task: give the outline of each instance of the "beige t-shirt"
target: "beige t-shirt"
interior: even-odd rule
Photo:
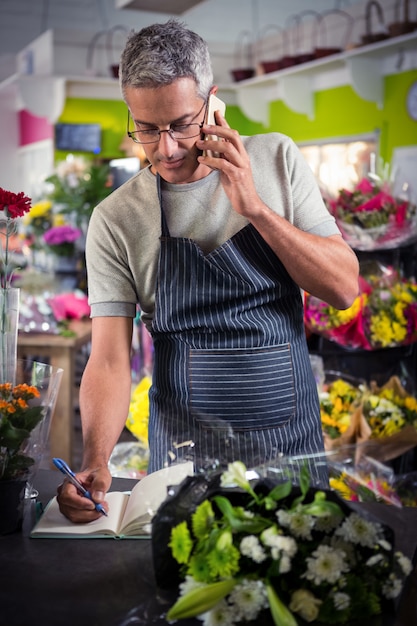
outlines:
[[[156,178],[149,168],[142,170],[114,192],[95,208],[89,225],[86,250],[89,300],[92,316],[135,316],[138,304],[143,321],[150,327],[154,308],[155,286],[160,244],[161,222]],[[328,212],[313,174],[294,142],[279,132],[243,138],[245,146],[250,156],[253,175],[258,194],[266,205],[300,229],[322,236],[340,234],[334,219]],[[207,177],[189,184],[173,185],[162,181],[162,201],[171,237],[191,237],[206,253],[221,245],[247,224],[247,220],[233,210],[220,182],[219,172],[213,171]]]

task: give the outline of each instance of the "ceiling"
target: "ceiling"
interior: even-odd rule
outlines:
[[[364,0],[313,0],[261,0],[0,0],[0,60],[3,55],[14,55],[48,29],[54,29],[62,37],[71,38],[75,33],[79,39],[84,34],[87,40],[100,30],[105,30],[117,25],[137,29],[155,22],[165,21],[172,16],[178,17],[208,41],[211,50],[237,42],[244,31],[252,33],[255,40],[257,34],[271,24],[283,26],[292,15],[308,10],[314,5],[314,10],[318,12],[334,9],[346,8]],[[144,7],[141,11],[135,7]],[[170,13],[165,11],[171,7]],[[149,11],[150,7],[157,10]],[[178,13],[183,8],[184,12]]]

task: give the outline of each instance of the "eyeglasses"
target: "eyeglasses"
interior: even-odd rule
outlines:
[[[189,139],[199,135],[204,124],[204,120],[200,123],[192,123],[188,124],[174,123],[167,129],[154,128],[134,131],[129,131],[130,119],[130,114],[128,110],[127,127],[127,134],[135,143],[142,144],[147,144],[159,142],[161,133],[169,133],[170,137],[175,141],[183,139]],[[208,104],[204,101],[203,105],[195,117],[199,116],[203,109]]]

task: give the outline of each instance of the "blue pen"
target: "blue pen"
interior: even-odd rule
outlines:
[[[76,477],[74,472],[70,469],[66,462],[61,459],[57,458],[53,458],[53,462],[57,469],[61,471],[68,479],[80,492],[83,496],[89,499],[94,502],[96,510],[106,516],[108,515],[101,503],[95,503],[92,499],[90,492],[84,487]]]

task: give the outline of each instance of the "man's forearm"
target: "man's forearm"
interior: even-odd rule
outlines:
[[[130,371],[124,373],[116,372],[105,374],[103,370],[87,367],[80,386],[80,406],[83,436],[83,467],[92,469],[106,465],[114,447],[119,438],[127,419],[129,408],[131,389]]]

